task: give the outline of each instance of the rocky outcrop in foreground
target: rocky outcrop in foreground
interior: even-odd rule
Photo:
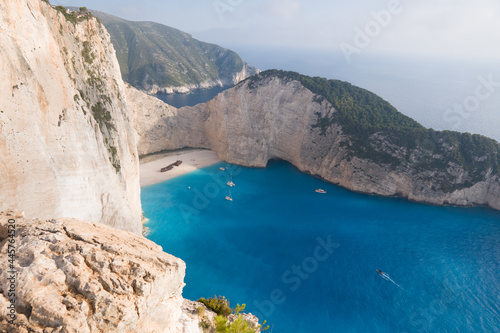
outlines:
[[[181,293],[184,286],[185,263],[181,260],[163,252],[161,247],[141,236],[99,224],[70,219],[43,220],[35,219],[30,220],[12,212],[2,212],[0,216],[0,252],[2,256],[0,263],[0,331],[15,332],[144,332],[201,333],[200,320],[212,323],[216,315],[208,310],[200,303],[184,300]],[[7,253],[14,248],[16,252],[13,261],[9,263]],[[244,318],[258,325],[257,318],[246,314]],[[11,299],[15,301],[13,307],[15,311],[9,309]],[[17,273],[11,273],[11,263]]]
[[[180,322],[183,300],[181,294],[184,283],[185,265],[183,261],[163,252],[160,246],[140,236],[98,224],[69,219],[45,220],[27,220],[6,212],[0,216],[0,248],[2,255],[8,252],[8,219],[15,219],[15,250],[16,286],[15,305],[17,316],[13,326],[7,323],[10,319],[8,315],[9,268],[7,260],[0,261],[0,325],[3,329],[16,327],[17,332],[33,330],[37,332],[47,331],[70,332],[183,332]]]
[[[362,126],[370,127],[362,123],[349,123],[343,120],[338,109],[323,96],[313,92],[300,81],[309,82],[316,80],[291,73],[270,71],[251,78],[220,94],[207,103],[179,109],[154,101],[151,97],[143,98],[132,93],[139,107],[135,108],[134,125],[138,134],[138,151],[142,155],[170,149],[189,147],[211,149],[228,162],[246,166],[264,167],[270,159],[281,159],[291,163],[301,170],[352,190],[372,194],[403,197],[415,201],[440,205],[447,204],[462,206],[482,205],[500,209],[500,182],[498,174],[499,144],[483,137],[450,132],[437,132],[425,129],[412,120],[400,114],[387,103],[375,95],[345,83],[330,83],[341,93],[345,105],[362,104],[358,110],[375,119],[398,119],[405,129],[364,131]],[[383,107],[385,114],[371,114],[363,110],[371,110],[379,106]],[[345,96],[350,91],[360,96]],[[386,125],[381,121],[380,128]]]

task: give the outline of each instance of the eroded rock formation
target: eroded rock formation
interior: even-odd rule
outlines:
[[[129,91],[141,106],[135,109],[135,124],[138,134],[138,149],[141,155],[164,150],[191,147],[211,149],[228,162],[247,166],[264,167],[270,159],[281,159],[291,163],[301,170],[355,191],[386,196],[397,196],[420,202],[442,205],[447,204],[462,206],[484,205],[500,210],[500,183],[498,175],[494,170],[485,168],[483,172],[470,171],[449,159],[455,149],[464,149],[453,145],[442,138],[430,143],[446,153],[440,154],[422,144],[412,148],[397,145],[383,132],[371,134],[362,145],[374,155],[384,156],[389,162],[372,159],[353,149],[359,140],[345,132],[342,123],[335,121],[337,110],[326,99],[310,91],[298,81],[264,73],[262,78],[250,79],[220,94],[207,103],[178,109],[153,101],[150,97],[142,98]],[[475,156],[476,152],[470,152],[480,168],[485,160],[497,158],[497,151],[491,151],[489,156]],[[477,180],[471,182],[473,172]]]
[[[9,319],[8,312],[9,269],[7,260],[0,261],[0,326],[4,328],[16,328],[19,332],[31,330],[42,332],[46,329],[64,332],[184,332],[179,321],[182,314],[182,293],[185,265],[183,261],[163,252],[160,246],[138,235],[99,224],[70,219],[42,220],[35,219],[27,220],[11,212],[0,214],[0,248],[3,254],[8,252],[7,226],[9,219],[15,219],[16,279],[16,317],[14,327],[6,323]]]

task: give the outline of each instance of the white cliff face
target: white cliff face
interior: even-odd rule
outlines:
[[[0,250],[6,254],[8,243],[8,220],[14,221],[16,234],[16,289],[15,318],[10,316],[10,299],[9,264],[7,260],[0,261],[0,331],[19,332],[45,332],[50,331],[83,333],[88,332],[201,333],[198,317],[182,308],[185,301],[181,295],[184,285],[185,263],[181,260],[163,252],[161,247],[139,235],[98,224],[70,219],[44,220],[35,219],[29,220],[16,215],[12,212],[2,212],[0,216]]]
[[[141,85],[148,88],[143,91],[151,95],[160,94],[178,94],[176,93],[184,94],[189,93],[195,90],[204,89],[208,89],[216,87],[234,86],[235,85],[249,77],[259,73],[261,71],[245,63],[242,70],[231,75],[232,76],[223,77],[216,79],[203,81],[197,84],[193,84],[181,86],[162,86],[147,84],[152,79],[146,74]]]
[[[0,131],[0,210],[10,208],[25,212],[26,217],[50,218],[69,217],[102,223],[138,233],[142,232],[138,164],[134,131],[129,121],[129,107],[114,50],[104,29],[95,19],[85,19],[76,24],[66,21],[62,15],[41,0],[0,0]]]
[[[199,148],[207,148],[208,144],[205,133],[204,118],[192,115],[191,111],[185,112],[167,104],[155,97],[149,96],[141,92],[130,86],[129,85],[126,91],[127,98],[133,105],[133,113],[132,118],[137,137],[137,149],[140,156],[161,151],[167,149],[175,149],[188,147]]]
[[[254,166],[265,166],[268,160],[276,158],[286,160],[296,165],[301,165],[304,155],[308,155],[307,148],[315,149],[309,145],[312,132],[311,127],[316,120],[318,114],[325,116],[331,115],[335,111],[331,105],[313,103],[314,95],[297,82],[282,83],[279,79],[273,79],[266,83],[266,88],[254,90],[248,89],[248,82],[226,93],[222,93],[206,105],[197,106],[192,109],[181,109],[178,113],[189,112],[209,115],[204,123],[210,148],[214,148],[221,158],[233,163]]]
[[[261,72],[260,70],[248,65],[245,62],[241,71],[233,74],[231,77],[224,78],[222,81],[222,85],[225,86],[231,86],[235,85],[248,78]]]
[[[304,172],[319,176],[326,180],[355,191],[386,196],[401,196],[415,201],[441,205],[448,204],[461,206],[486,205],[500,210],[500,182],[497,176],[490,173],[481,181],[469,187],[449,193],[437,190],[444,179],[452,179],[453,184],[459,184],[466,173],[461,167],[451,168],[445,174],[419,170],[413,162],[405,157],[407,152],[402,152],[382,137],[375,135],[366,143],[374,146],[376,150],[386,151],[401,161],[401,165],[396,168],[364,158],[350,156],[352,141],[343,131],[339,123],[333,123],[325,128],[318,125],[318,119],[331,119],[336,111],[332,105],[302,86],[298,81],[285,80],[275,77],[268,77],[255,84],[250,80],[223,92],[207,103],[179,109],[145,101],[143,105],[148,105],[136,119],[135,126],[140,129],[138,136],[138,148],[142,155],[168,149],[176,149],[186,147],[197,147],[211,149],[228,162],[247,166],[264,167],[269,159],[280,159],[288,161]],[[410,152],[413,159],[424,158],[430,153],[418,150]]]

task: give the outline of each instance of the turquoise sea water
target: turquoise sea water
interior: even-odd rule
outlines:
[[[165,251],[183,259],[187,265],[184,296],[189,299],[225,295],[234,307],[238,303],[247,303],[247,310],[270,322],[273,332],[500,332],[500,212],[480,208],[470,209],[421,205],[400,199],[376,197],[354,193],[301,173],[288,163],[274,161],[265,169],[231,167],[236,186],[231,191],[233,202],[225,200],[229,188],[223,184],[229,179],[228,173],[218,169],[226,164],[215,165],[169,181],[141,189],[144,214],[149,218],[149,238],[162,246]],[[327,194],[316,194],[317,187],[325,189]],[[377,268],[388,274],[390,278],[376,273]]]

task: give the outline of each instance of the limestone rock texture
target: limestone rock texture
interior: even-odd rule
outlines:
[[[461,206],[487,206],[500,210],[500,181],[497,175],[490,172],[480,181],[471,186],[450,192],[440,190],[442,183],[463,184],[468,172],[457,165],[451,165],[443,172],[428,171],[417,167],[419,161],[445,158],[441,156],[433,156],[431,152],[420,147],[411,151],[395,146],[381,135],[375,133],[366,144],[378,151],[383,151],[400,161],[400,165],[396,168],[351,154],[352,139],[344,133],[341,125],[335,122],[324,128],[318,125],[318,119],[331,119],[337,111],[329,102],[304,87],[300,82],[271,76],[261,80],[256,84],[249,79],[223,92],[207,103],[177,109],[150,100],[142,99],[140,108],[135,109],[134,125],[137,130],[138,149],[141,155],[172,149],[187,147],[211,149],[227,162],[251,167],[264,167],[270,159],[281,159],[291,163],[301,170],[354,191],[376,195],[404,197],[414,201],[439,205],[447,204]]]
[[[185,263],[181,260],[163,252],[161,247],[139,235],[109,227],[99,223],[93,223],[72,219],[57,219],[53,220],[25,219],[11,211],[0,213],[0,252],[6,254],[9,243],[8,231],[9,219],[14,219],[16,259],[15,263],[17,288],[15,292],[17,317],[13,324],[7,323],[11,319],[7,308],[10,300],[9,263],[5,260],[0,261],[0,331],[15,332],[157,332],[188,333],[201,332],[196,315],[190,314],[185,307],[181,293],[184,285]]]
[[[161,94],[186,94],[197,90],[218,87],[233,86],[251,76],[259,73],[259,70],[245,63],[244,62],[242,70],[216,79],[211,79],[195,84],[188,84],[180,86],[170,86],[166,87],[155,84],[151,85],[147,83],[152,79],[146,74],[141,85],[148,89],[140,90],[150,95]]]
[[[113,46],[103,26],[95,18],[84,18],[73,23],[65,19],[65,15],[41,0],[0,0],[0,117],[0,209],[15,209],[24,212],[27,217],[48,218],[68,217],[102,223],[138,233],[142,233],[138,160],[134,130],[129,119],[130,108]]]

